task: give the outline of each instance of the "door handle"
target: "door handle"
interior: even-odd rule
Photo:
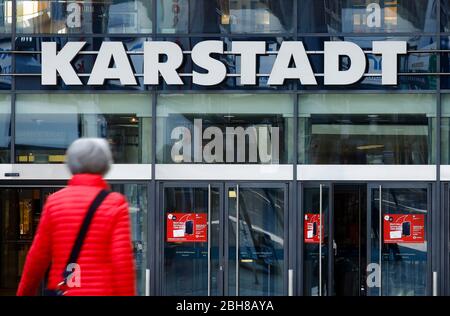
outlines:
[[[433,271],[433,284],[432,295],[434,296],[438,296],[438,275],[436,271]]]
[[[208,218],[207,225],[207,254],[208,258],[207,269],[208,278],[207,282],[207,292],[208,296],[211,296],[211,186],[209,183],[208,188],[208,208],[207,213],[208,211],[207,218]]]
[[[288,272],[288,296],[293,296],[294,288],[293,280],[294,276],[294,271],[293,269],[289,269]]]
[[[337,256],[337,244],[333,238],[333,244],[334,256]]]
[[[150,269],[146,269],[145,274],[145,296],[150,296]]]

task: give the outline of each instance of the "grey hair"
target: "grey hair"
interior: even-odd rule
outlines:
[[[91,174],[99,174],[103,175],[108,172],[113,161],[111,150],[107,141],[102,138],[81,138],[74,141],[67,150],[66,155],[66,163],[72,174],[88,173]]]

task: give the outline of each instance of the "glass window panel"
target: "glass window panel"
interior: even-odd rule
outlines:
[[[99,137],[106,138],[111,145],[115,163],[149,163],[151,159],[151,99],[150,95],[122,94],[99,95],[77,94],[46,94],[34,95],[17,95],[16,106],[16,162],[23,163],[63,163],[66,148],[76,139],[80,137]]]
[[[441,72],[449,74],[450,72],[450,53],[446,52],[448,53],[441,53],[441,58],[440,62],[441,66]],[[450,89],[450,76],[448,75],[442,75],[441,77],[440,75],[441,88],[444,89]],[[449,50],[450,48],[450,36],[442,36],[441,39],[441,49],[444,50]]]
[[[293,4],[293,0],[218,0],[214,1],[208,0],[173,0],[167,1],[157,2],[158,28],[158,33],[186,33],[190,32],[195,33],[284,33],[291,32],[293,28],[293,19],[294,15]]]
[[[10,53],[11,49],[11,37],[4,37],[0,39],[0,90],[11,90],[12,76],[7,75],[13,73],[12,68],[12,54]]]
[[[228,188],[228,268],[228,295],[251,296],[279,296],[284,294],[286,257],[284,250],[285,246],[285,209],[284,190],[279,188],[250,188],[240,187],[238,194],[235,188]],[[236,280],[238,284],[238,293],[236,293]],[[236,201],[239,196],[239,203]]]
[[[15,295],[23,270],[24,263],[39,223],[42,209],[47,197],[58,189],[56,188],[1,188],[0,191],[0,261],[0,296],[7,295]],[[41,284],[44,285],[45,279]]]
[[[437,27],[436,10],[436,0],[394,0],[390,1],[378,0],[327,0],[323,1],[309,0],[299,0],[298,11],[299,31],[306,33],[372,33],[419,32],[435,32]]]
[[[329,189],[328,187],[306,187],[303,192],[304,196],[303,205],[304,222],[307,217],[317,216],[315,233],[319,235],[318,241],[304,242],[303,287],[303,294],[306,296],[320,296],[331,295],[331,291],[328,287],[328,250],[327,246],[329,241]],[[320,229],[324,230],[320,235]],[[320,216],[321,210],[322,205],[322,216]],[[319,193],[322,188],[322,194]]]
[[[397,296],[422,296],[429,295],[428,274],[429,270],[428,253],[428,240],[430,235],[426,225],[429,212],[428,205],[428,193],[426,188],[383,188],[381,195],[382,200],[380,213],[380,189],[372,189],[371,206],[371,236],[369,253],[371,262],[381,264],[381,292],[379,287],[369,288],[369,295]],[[423,218],[425,241],[417,242],[387,242],[385,232],[380,231],[380,226],[384,227],[386,223],[379,224],[380,219],[392,221],[394,217],[411,215]],[[403,237],[409,233],[411,236],[414,226],[406,220],[401,227]],[[380,260],[380,241],[381,245],[381,263]]]
[[[137,290],[137,294],[141,296],[145,295],[147,259],[147,212],[148,206],[147,195],[148,197],[147,185],[143,184],[111,184],[111,189],[116,192],[120,192],[126,196],[129,205],[131,228],[132,228],[131,235],[133,250],[135,258]]]
[[[189,17],[189,0],[171,0],[167,1],[157,1],[157,29],[158,33],[164,33],[168,34],[173,33],[188,33]]]
[[[11,134],[11,100],[9,95],[0,95],[0,163],[10,163],[10,156]]]
[[[441,32],[450,32],[450,0],[440,0],[441,2],[440,6],[442,7],[440,8],[441,14],[441,19],[440,17],[441,24],[440,28]]]
[[[441,95],[442,104],[442,108],[441,129],[441,164],[450,164],[450,95],[446,94]]]
[[[56,33],[60,34],[81,33],[109,34],[114,33],[152,33],[152,0],[119,0],[97,1],[92,0],[82,1],[63,1],[58,0],[52,1],[30,0],[28,1],[17,1],[17,33],[51,34]]]
[[[272,164],[292,162],[293,134],[293,105],[292,97],[288,95],[212,95],[162,95],[158,97],[157,114],[157,126],[158,130],[157,141],[157,163],[261,163]]]
[[[355,95],[323,95],[305,95],[300,97],[299,102],[299,162],[305,164],[432,164],[435,160],[436,97],[432,94],[410,95],[369,95],[365,94]]]
[[[12,17],[12,1],[4,0],[0,0],[0,33],[10,33],[11,31]]]
[[[24,263],[39,223],[43,206],[48,196],[60,188],[52,188],[0,188],[0,195],[0,233],[0,295],[15,295],[23,270]],[[138,295],[145,295],[146,248],[147,224],[147,184],[111,184],[112,191],[119,192],[125,195],[129,204],[132,240],[137,273],[136,278]]]
[[[194,187],[172,187],[164,189],[164,207],[163,213],[164,236],[163,287],[164,295],[195,296],[208,296],[208,285],[213,296],[220,294],[219,283],[220,274],[219,263],[220,216],[221,192],[217,187],[212,187],[209,195],[208,188]],[[196,242],[174,238],[173,233],[170,240],[167,227],[174,221],[180,220],[180,216],[191,219],[197,216],[208,222],[210,238],[210,250],[208,254],[208,243],[201,239]],[[208,255],[210,259],[211,275],[208,275]],[[210,217],[208,219],[208,206],[210,202]],[[197,221],[193,226],[199,226]]]

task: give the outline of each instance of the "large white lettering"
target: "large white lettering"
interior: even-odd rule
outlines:
[[[299,79],[303,85],[316,85],[317,83],[306,53],[304,46],[302,42],[283,42],[280,48],[271,73],[268,82],[269,85],[282,85],[286,79]],[[289,67],[291,60],[295,62],[295,67]]]
[[[402,41],[394,41],[384,42],[378,41],[373,43],[373,54],[382,54],[382,85],[396,85],[397,83],[398,55],[407,53],[407,46],[406,42]]]
[[[203,41],[194,46],[192,53],[192,60],[196,65],[205,69],[209,72],[205,73],[201,73],[193,70],[193,83],[199,85],[207,86],[211,86],[219,84],[226,78],[226,74],[227,70],[223,63],[211,57],[210,54],[214,53],[223,54],[223,41]]]
[[[168,42],[156,41],[152,42],[144,42],[144,53],[145,57],[144,62],[144,84],[153,85],[159,85],[159,76],[160,74],[168,85],[183,85],[183,82],[178,74],[177,70],[183,62],[183,53],[180,47],[175,42]],[[165,62],[160,62],[161,55],[165,55],[167,59]]]
[[[41,81],[42,85],[57,85],[57,78],[58,72],[63,81],[68,85],[83,85],[72,66],[71,62],[77,55],[87,42],[68,42],[57,54],[57,46],[55,42],[42,42],[42,68]]]
[[[259,57],[267,54],[265,42],[259,41],[252,42],[246,41],[231,42],[231,51],[225,51],[223,41],[205,41],[197,43],[190,52],[184,52],[176,42],[150,41],[143,44],[143,69],[144,85],[159,85],[162,78],[166,85],[184,85],[179,71],[189,54],[192,61],[192,73],[184,73],[183,76],[192,76],[193,85],[212,86],[220,84],[228,76],[227,67],[221,59],[221,55],[240,55],[240,64],[232,68],[238,71],[231,76],[240,77],[240,86],[257,84],[256,77],[261,74],[257,71]],[[365,52],[355,43],[344,41],[324,42],[323,60],[324,66],[324,85],[350,85],[356,83],[365,75],[367,60]],[[307,51],[301,41],[284,41],[277,52],[271,71],[268,75],[268,85],[275,86],[283,85],[286,80],[297,80],[303,85],[317,85],[316,76],[321,75],[314,72],[309,60]],[[102,85],[106,79],[118,79],[124,85],[136,85],[137,81],[124,46],[121,42],[104,42],[99,50],[88,80],[87,85]],[[42,85],[56,85],[58,77],[67,85],[83,85],[71,63],[87,42],[68,42],[58,53],[56,43],[42,42]],[[403,41],[374,41],[371,54],[381,54],[382,64],[382,85],[396,85],[398,73],[398,56],[407,53],[407,43]],[[205,70],[197,72],[196,66]],[[110,67],[113,60],[115,67]],[[223,60],[234,60],[228,57]]]
[[[90,76],[88,83],[90,85],[103,85],[106,79],[119,79],[122,85],[136,85],[136,80],[133,74],[133,71],[128,59],[124,46],[121,42],[103,42],[101,46]],[[115,67],[109,68],[112,59],[113,60]]]
[[[347,85],[352,84],[360,80],[364,73],[366,66],[366,58],[362,49],[354,43],[348,42],[325,42],[324,55],[324,85]],[[346,56],[349,60],[348,69],[340,70],[341,60],[341,56]]]

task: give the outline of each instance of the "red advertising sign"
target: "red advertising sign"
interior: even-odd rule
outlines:
[[[167,242],[207,242],[207,213],[167,213],[166,221],[167,225]]]
[[[304,242],[307,243],[315,243],[320,244],[320,240],[321,228],[323,232],[323,226],[321,225],[320,214],[307,213],[304,217]],[[323,234],[322,236],[322,242],[323,240]]]
[[[425,214],[386,214],[383,221],[384,233],[384,243],[423,243],[425,240]]]

